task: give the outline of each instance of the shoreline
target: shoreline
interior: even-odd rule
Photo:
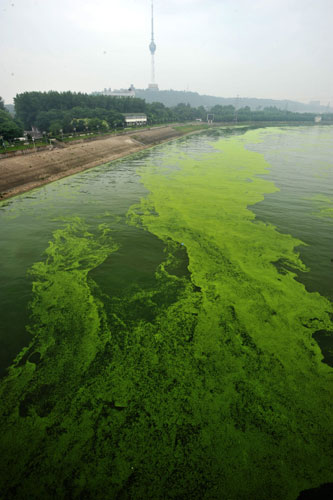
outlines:
[[[63,178],[86,170],[127,156],[153,146],[188,134],[176,130],[170,126],[141,131],[137,130],[130,133],[130,134],[100,138],[93,141],[79,142],[50,150],[42,150],[35,153],[4,158],[0,160],[0,202]]]
[[[34,153],[4,158],[0,159],[0,203],[5,200],[32,190],[60,179],[124,157],[162,143],[178,138],[218,127],[249,127],[254,126],[258,124],[245,122],[236,124],[212,124],[211,127],[197,125],[197,129],[189,131],[176,129],[177,125],[170,125],[143,130],[136,130],[127,134],[100,138],[88,141],[80,141],[64,146],[52,148],[51,150],[42,150]],[[297,124],[274,123],[275,126],[287,125],[291,126]],[[259,126],[273,126],[272,122],[258,125]],[[186,129],[186,125],[182,126]]]

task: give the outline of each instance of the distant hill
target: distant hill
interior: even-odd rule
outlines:
[[[9,112],[13,117],[15,115],[15,111],[14,104],[5,104],[5,107]]]
[[[148,89],[135,89],[135,93],[136,97],[144,99],[149,103],[156,102],[160,102],[169,107],[175,106],[180,103],[188,103],[193,107],[203,106],[209,108],[218,104],[223,105],[232,105],[238,108],[248,106],[253,110],[259,110],[268,107],[277,107],[278,109],[299,112],[303,112],[322,113],[329,112],[327,106],[320,105],[319,101],[314,101],[308,104],[301,103],[296,101],[286,100],[279,100],[255,98],[238,97],[228,98],[205,95],[201,95],[195,92],[170,90],[153,91]]]

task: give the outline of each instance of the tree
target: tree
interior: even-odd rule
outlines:
[[[56,121],[62,122],[64,118],[64,112],[60,110],[50,110],[48,111],[40,111],[37,115],[34,124],[41,131],[49,131],[51,123],[55,122]]]
[[[176,120],[182,122],[191,120],[195,119],[196,115],[196,112],[194,108],[193,108],[188,104],[180,103],[172,109]]]
[[[71,116],[74,118],[96,117],[105,120],[107,111],[112,110],[122,113],[131,112],[145,112],[146,108],[146,102],[142,99],[128,97],[124,98],[120,98],[100,95],[97,96],[80,93],[48,91],[50,92],[27,92],[17,95],[14,99],[16,114],[22,121],[27,129],[36,126],[36,122],[38,115],[42,112],[47,112],[56,110],[64,112],[74,109],[76,116]],[[90,115],[85,112],[83,115],[77,115],[78,109],[91,109],[94,115]]]
[[[108,128],[108,124],[105,121],[98,118],[91,118],[93,119],[89,119],[88,124],[90,130],[94,130],[95,131],[100,130],[100,131],[109,129]]]
[[[14,120],[8,112],[1,109],[0,112],[0,135],[6,140],[12,140],[17,137],[23,136],[23,127],[21,127],[19,123]]]
[[[124,125],[124,117],[121,113],[117,112],[119,111],[109,110],[107,115],[106,120],[111,128],[123,127],[122,126]]]
[[[53,136],[58,135],[62,129],[63,124],[62,123],[62,122],[58,120],[56,121],[51,122],[49,129],[49,130]]]
[[[82,119],[73,119],[72,121],[72,125],[74,129],[74,126],[77,132],[81,132],[85,130],[86,124],[87,121],[88,123],[88,120]]]
[[[0,96],[0,110],[6,111],[5,110],[5,106],[3,98]]]
[[[81,93],[48,91],[50,92],[27,92],[17,95],[14,100],[16,113],[16,117],[21,120],[26,130],[31,129],[31,126],[37,126],[41,131],[48,130],[52,122],[62,121],[64,132],[69,132],[73,130],[72,123],[74,119],[80,120],[97,119],[107,122],[109,126],[113,128],[122,124],[123,120],[120,115],[126,113],[146,113],[149,123],[162,123],[176,121],[184,122],[193,120],[197,118],[206,119],[207,111],[204,107],[195,108],[190,106],[189,101],[200,104],[200,100],[193,100],[196,94],[190,93],[181,93],[187,103],[181,103],[170,109],[160,102],[147,103],[144,99],[128,97],[121,98],[102,95],[90,95]],[[314,114],[308,113],[296,113],[271,107],[263,110],[252,111],[248,106],[238,109],[237,114],[238,121],[263,120],[284,120],[293,121],[305,120],[314,121]],[[233,122],[237,113],[234,106],[217,104],[208,112],[214,114],[214,121],[221,122]],[[158,99],[164,93],[154,93]]]
[[[239,108],[237,112],[237,117],[238,121],[251,121],[252,117],[252,113],[250,107],[248,106],[244,106],[246,107]]]
[[[31,129],[32,126],[35,125],[36,117],[39,111],[46,110],[41,107],[40,92],[25,92],[25,93],[17,95],[14,100],[16,115],[22,121],[24,126],[26,130]]]
[[[216,105],[211,108],[210,113],[214,114],[214,121],[219,122],[230,122],[234,120],[235,114],[235,110],[234,106],[230,105],[224,106],[220,105]]]

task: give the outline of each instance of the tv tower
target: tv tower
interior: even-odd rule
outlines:
[[[156,49],[156,45],[154,39],[154,19],[153,4],[153,0],[151,2],[151,41],[149,45],[149,49],[151,54],[151,82],[148,86],[148,89],[154,90],[158,90],[158,86],[155,82],[155,65],[154,56]]]

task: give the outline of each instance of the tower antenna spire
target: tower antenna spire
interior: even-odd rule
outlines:
[[[149,49],[151,54],[151,82],[148,87],[148,88],[156,90],[158,90],[158,86],[155,82],[155,65],[154,56],[156,49],[156,45],[154,39],[154,11],[153,0],[151,0],[151,41],[149,45]]]
[[[153,10],[153,0],[151,2],[151,38],[153,42],[154,40],[154,27]]]

